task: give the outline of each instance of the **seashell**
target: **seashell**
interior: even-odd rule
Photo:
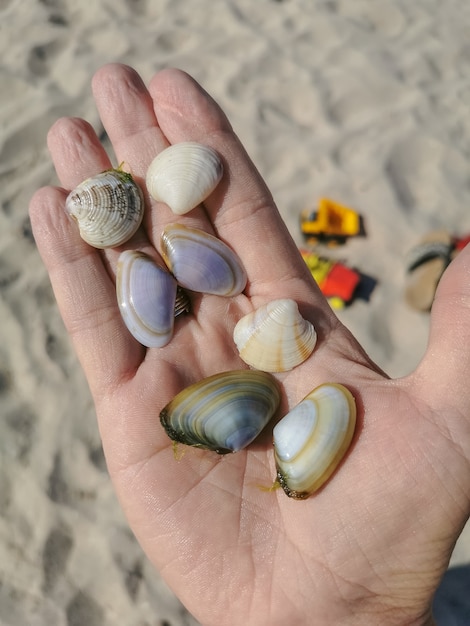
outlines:
[[[82,182],[68,195],[65,205],[66,212],[78,222],[81,237],[89,244],[96,248],[105,248],[118,246],[130,239],[137,230],[142,220],[144,211],[144,201],[142,191],[130,174],[119,169],[112,169],[103,172]]]
[[[356,405],[352,395],[343,385],[330,383],[322,385],[316,388],[284,417],[279,422],[273,430],[277,480],[289,497],[300,499],[306,498],[321,487],[332,474],[348,449],[354,433],[356,418]]]
[[[220,181],[223,171],[222,163],[217,153],[210,147],[194,142],[183,142],[170,146],[157,155],[148,168],[146,179],[147,188],[151,196],[156,200],[166,203],[174,213],[181,215],[188,212],[206,199],[212,192]]]
[[[306,360],[312,352],[316,344],[317,336],[313,325],[300,315],[296,301],[289,299],[277,299],[263,306],[240,319],[234,328],[233,337],[241,358],[249,365],[263,371],[274,372],[283,372],[291,369]]]
[[[280,402],[280,393],[276,381],[270,374],[252,370],[235,370],[214,375],[190,386],[179,393],[160,413],[160,420],[168,436],[176,442],[211,450],[221,454],[238,451],[250,444],[260,433],[272,417]]]
[[[121,253],[118,260],[116,282],[116,289],[119,308],[123,319],[129,331],[137,341],[147,347],[161,347],[167,344],[172,337],[173,333],[177,287],[176,279],[165,268],[161,268],[151,257],[141,252],[128,250]]]
[[[166,227],[161,236],[161,253],[166,263],[180,285],[192,291],[225,296],[236,296],[244,290],[247,280],[246,273],[236,253],[219,239],[201,230],[178,224],[171,224]]]

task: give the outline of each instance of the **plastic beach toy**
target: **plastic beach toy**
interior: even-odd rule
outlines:
[[[355,270],[346,266],[341,263],[321,257],[308,250],[302,249],[300,251],[312,275],[323,293],[328,300],[332,308],[339,309],[343,308],[352,302],[356,295],[357,289],[361,280],[361,274]]]
[[[327,198],[321,198],[318,203],[316,210],[308,209],[304,209],[300,214],[300,227],[301,231],[308,243],[314,243],[321,241],[332,244],[337,243],[344,243],[347,238],[359,235],[363,233],[362,219],[358,213],[352,209]]]

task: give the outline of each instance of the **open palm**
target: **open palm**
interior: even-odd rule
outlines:
[[[470,393],[466,378],[470,361],[470,251],[461,252],[442,280],[433,310],[429,350],[416,372],[405,379],[390,381],[369,359],[332,312],[312,280],[280,218],[269,193],[217,105],[188,75],[175,70],[160,71],[147,89],[132,69],[114,64],[97,72],[93,84],[97,106],[117,157],[142,185],[150,160],[169,143],[192,140],[214,146],[225,163],[224,179],[204,206],[177,220],[166,206],[148,202],[143,228],[128,247],[157,250],[163,225],[176,220],[215,233],[239,254],[247,271],[249,283],[243,295],[229,299],[207,295],[192,297],[193,313],[176,321],[174,338],[165,348],[147,350],[132,339],[122,323],[116,301],[114,279],[118,250],[98,251],[85,244],[63,210],[66,193],[84,179],[111,166],[91,126],[79,119],[60,119],[49,132],[49,147],[63,188],[40,189],[31,201],[31,218],[38,247],[47,266],[62,315],[86,374],[94,398],[109,471],[130,524],[147,555],[191,612],[204,624],[283,624],[427,624],[433,593],[447,565],[451,549],[470,512]],[[176,461],[170,441],[159,424],[159,411],[181,388],[217,372],[243,367],[231,338],[234,325],[242,315],[271,299],[293,297],[319,333],[317,348],[305,364],[279,377],[283,391],[281,416],[321,382],[343,382],[355,395],[359,412],[356,436],[346,460],[324,489],[305,502],[292,501],[281,490],[267,491],[275,476],[270,427],[248,450],[222,457],[208,451],[189,449]]]

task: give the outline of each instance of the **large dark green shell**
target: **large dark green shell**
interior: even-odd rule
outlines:
[[[276,381],[272,375],[264,372],[252,370],[235,370],[214,375],[190,386],[179,393],[160,413],[160,420],[167,434],[173,441],[214,451],[220,454],[237,451],[247,446],[257,437],[273,416],[280,402],[280,392]]]

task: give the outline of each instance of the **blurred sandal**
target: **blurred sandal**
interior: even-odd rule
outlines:
[[[430,310],[434,299],[436,288],[443,273],[451,261],[454,248],[453,236],[444,231],[438,231],[429,234],[416,246],[410,250],[407,260],[407,273],[405,293],[405,298],[408,304],[417,311],[426,312]]]

